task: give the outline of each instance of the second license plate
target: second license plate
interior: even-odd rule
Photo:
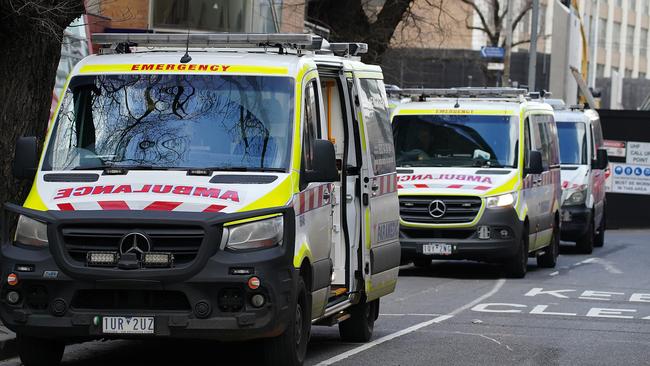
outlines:
[[[453,250],[452,245],[446,244],[427,244],[423,245],[423,254],[436,255],[451,255]]]

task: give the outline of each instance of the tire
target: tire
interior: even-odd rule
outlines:
[[[539,267],[546,268],[555,268],[559,254],[560,238],[560,232],[556,221],[554,224],[551,242],[546,248],[543,255],[537,257],[537,263]]]
[[[65,343],[59,341],[48,339],[37,338],[29,336],[19,335],[17,337],[17,346],[18,354],[24,366],[55,366],[60,364],[65,348]]]
[[[585,235],[577,240],[576,246],[579,252],[585,254],[590,254],[593,252],[595,235],[594,234],[594,226],[593,222],[590,222]]]
[[[528,254],[529,247],[528,238],[528,230],[523,230],[519,245],[516,254],[504,263],[505,270],[507,277],[512,278],[524,278],[527,272]]]
[[[595,237],[594,240],[594,247],[603,247],[605,242],[606,219],[604,211],[603,214],[600,225],[599,226],[598,232]]]
[[[339,333],[342,340],[346,342],[356,342],[364,343],[369,341],[372,337],[374,327],[374,323],[378,315],[379,299],[369,302],[364,302],[353,306],[350,310],[351,318],[340,323],[339,326]]]
[[[311,331],[311,302],[303,279],[299,276],[297,287],[297,297],[291,308],[294,315],[292,319],[282,335],[266,340],[264,347],[265,363],[270,366],[275,365],[301,366],[304,362]]]
[[[430,267],[431,263],[432,260],[429,258],[424,258],[420,257],[422,258],[414,258],[413,261],[414,266],[418,268],[426,268]]]

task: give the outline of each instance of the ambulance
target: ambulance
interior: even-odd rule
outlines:
[[[598,112],[589,109],[585,110],[580,107],[567,107],[562,100],[547,100],[554,107],[560,145],[561,176],[563,189],[562,200],[562,240],[575,242],[579,251],[586,254],[592,253],[594,247],[600,247],[604,245],[606,222],[605,218],[606,204],[605,189],[606,171],[608,164],[607,152],[603,146],[603,135]]]
[[[539,267],[554,267],[559,253],[561,194],[558,138],[552,107],[540,101],[528,98],[526,90],[506,88],[460,88],[456,89],[416,89],[405,91],[416,101],[397,106],[392,116],[397,165],[400,212],[400,236],[403,262],[413,261],[416,266],[430,266],[432,259],[464,259],[501,263],[511,278],[525,277],[529,257],[536,257]]]
[[[305,34],[95,34],[93,40],[107,52],[85,58],[74,68],[49,129],[39,159],[36,138],[24,137],[17,142],[14,175],[34,180],[30,194],[22,206],[7,204],[5,217],[18,223],[5,231],[1,254],[2,277],[0,315],[4,324],[17,333],[19,355],[26,366],[59,364],[66,343],[98,339],[190,338],[223,341],[262,340],[265,362],[271,365],[302,365],[313,325],[338,326],[342,340],[361,343],[371,339],[381,297],[395,291],[400,255],[396,168],[387,100],[381,68],[360,62],[359,55],[368,50],[365,44],[331,43]]]

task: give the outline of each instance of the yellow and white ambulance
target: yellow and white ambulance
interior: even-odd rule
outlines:
[[[14,175],[35,180],[24,206],[7,204],[7,216],[18,217],[14,235],[6,230],[1,251],[2,275],[0,317],[18,336],[18,350],[25,366],[58,364],[67,340],[164,337],[227,340],[265,339],[264,354],[271,365],[302,365],[312,325],[338,325],[343,340],[369,341],[379,312],[379,298],[395,290],[400,256],[396,170],[388,107],[381,68],[360,62],[357,55],[367,50],[366,44],[329,44],[316,36],[299,34],[96,34],[93,41],[108,46],[106,54],[87,57],[74,68],[38,159],[35,138],[22,138],[17,143]]]
[[[398,188],[400,204],[400,236],[403,262],[413,261],[416,266],[429,266],[432,259],[467,259],[503,263],[510,277],[525,277],[529,255],[537,257],[538,265],[554,268],[559,251],[561,194],[558,137],[552,109],[548,104],[526,98],[526,91],[518,89],[474,88],[456,89],[418,89],[402,91],[416,100],[397,106],[392,116],[398,173]]]

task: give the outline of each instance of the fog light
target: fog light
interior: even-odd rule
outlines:
[[[511,235],[510,234],[509,230],[505,229],[501,229],[500,232],[500,236],[503,238],[507,238]]]
[[[248,286],[250,289],[255,290],[259,288],[261,283],[259,278],[257,277],[251,277],[248,281]]]
[[[10,273],[7,277],[7,282],[10,286],[14,286],[18,284],[18,276],[14,273]]]
[[[54,300],[53,300],[50,306],[50,309],[53,315],[58,316],[64,316],[67,310],[67,304],[64,299],[58,298]]]
[[[262,307],[265,303],[265,298],[263,295],[259,294],[256,294],[252,296],[251,301],[252,305],[257,308],[258,308]]]
[[[479,239],[485,240],[490,239],[490,227],[486,226],[480,226],[478,229],[478,235]]]
[[[6,296],[6,299],[9,304],[13,305],[17,304],[20,300],[20,295],[18,292],[14,291],[9,291]]]
[[[165,253],[149,252],[143,254],[143,264],[147,267],[168,267],[172,265],[174,259],[172,253]]]
[[[119,257],[117,252],[88,252],[86,260],[89,266],[113,266],[117,264]]]

